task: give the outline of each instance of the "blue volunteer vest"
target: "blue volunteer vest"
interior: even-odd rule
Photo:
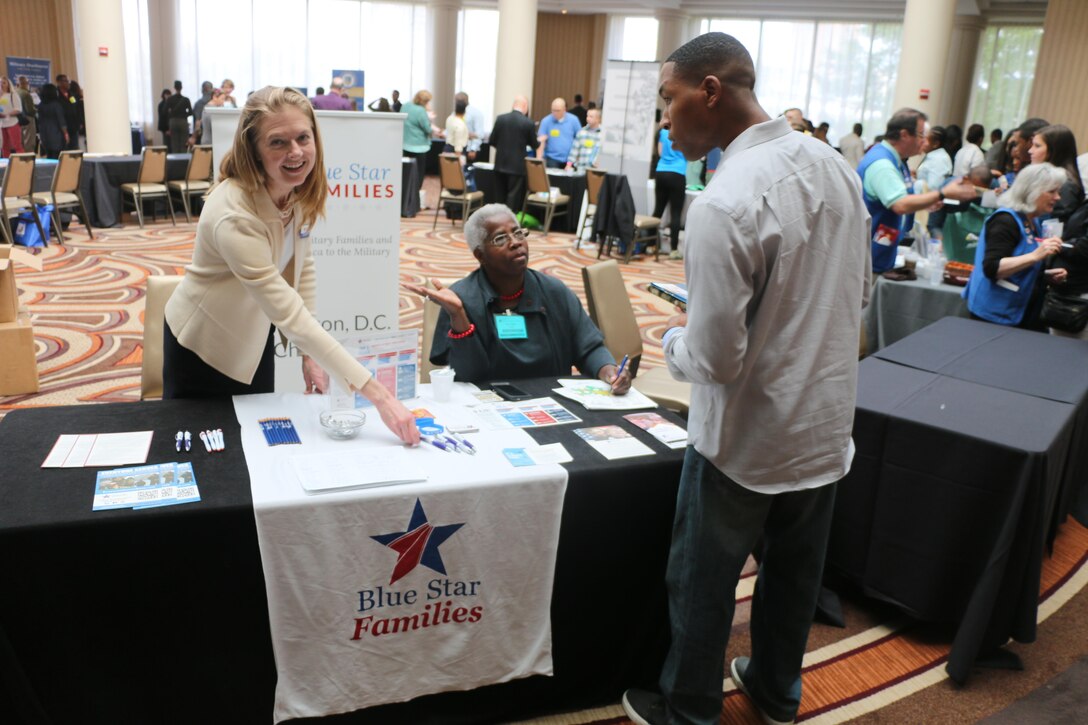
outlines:
[[[864,192],[863,198],[865,205],[871,216],[871,240],[872,272],[881,273],[894,267],[899,241],[903,234],[913,228],[914,214],[898,215],[883,205],[879,199]],[[866,153],[857,169],[863,180],[868,167],[877,160],[886,159],[898,168],[903,177],[904,183],[909,193],[913,183],[909,168],[895,153],[882,143],[875,145]]]
[[[1016,326],[1022,321],[1042,264],[1036,264],[999,282],[987,278],[983,272],[983,260],[985,256],[987,224],[983,226],[976,250],[973,270],[962,295],[967,301],[968,310],[981,318],[995,323]],[[1029,236],[1027,227],[1029,223],[1019,213],[1007,208],[1000,208],[989,217],[1002,213],[1012,214],[1020,229],[1020,241],[1010,256],[1018,256],[1032,252],[1036,246]]]

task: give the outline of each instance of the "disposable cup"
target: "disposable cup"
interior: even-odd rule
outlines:
[[[430,377],[433,399],[438,402],[447,402],[450,398],[455,378],[455,371],[451,368],[441,368],[431,371]]]

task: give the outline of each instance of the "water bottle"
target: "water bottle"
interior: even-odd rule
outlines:
[[[943,253],[943,248],[939,239],[933,238],[929,242],[928,257],[930,266],[929,271],[930,275],[929,280],[931,285],[936,286],[942,284],[946,260]]]

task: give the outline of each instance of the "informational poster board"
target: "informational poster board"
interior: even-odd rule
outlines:
[[[7,75],[13,86],[17,84],[18,76],[27,76],[31,89],[39,89],[43,84],[53,82],[51,71],[51,60],[25,57],[7,56],[6,60],[7,68]]]
[[[317,110],[316,115],[322,137],[329,194],[325,219],[319,219],[310,234],[317,275],[317,316],[326,330],[342,341],[374,333],[398,331],[398,304],[400,213],[402,189],[402,167],[401,158],[403,114],[366,114]],[[218,170],[219,163],[232,144],[241,109],[205,108],[205,117],[212,124],[214,166]],[[276,392],[302,392],[301,352],[291,343],[285,349],[277,337]]]
[[[655,113],[660,64],[656,62],[641,62],[611,60],[607,62],[602,122],[603,136],[598,165],[610,173],[625,174],[633,192],[638,213],[648,214],[650,210],[644,209],[645,196],[638,192],[648,180],[656,134]]]
[[[361,111],[366,110],[364,103],[365,99],[365,75],[363,70],[333,70],[333,78],[339,77],[342,81],[344,93],[348,98],[356,103],[356,110]]]

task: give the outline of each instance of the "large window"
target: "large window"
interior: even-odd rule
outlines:
[[[880,133],[892,111],[895,78],[899,60],[901,25],[889,23],[838,23],[803,21],[713,19],[704,20],[700,32],[719,31],[732,35],[742,42],[751,54],[756,66],[756,95],[767,113],[777,115],[791,107],[800,107],[815,125],[826,122],[831,126],[827,138],[834,145],[841,136],[850,132],[854,123],[864,123],[867,139]]]
[[[607,60],[644,61],[657,61],[657,44],[658,22],[655,18],[642,16],[623,16],[617,15],[611,17],[608,31]]]
[[[494,103],[499,23],[499,14],[497,10],[467,8],[462,11],[459,25],[457,55],[456,90],[468,93],[470,104],[482,111],[489,129],[495,114]]]
[[[1014,128],[1025,120],[1043,31],[1038,27],[992,26],[984,31],[980,44],[968,116],[970,123],[980,123],[986,128]]]

